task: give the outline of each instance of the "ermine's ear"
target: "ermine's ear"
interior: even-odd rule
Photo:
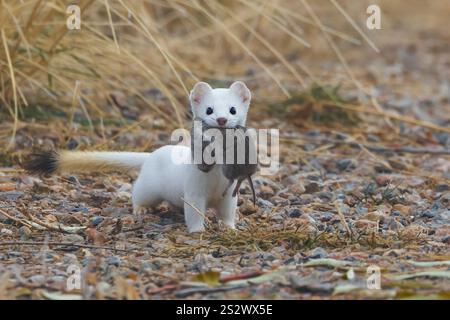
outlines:
[[[251,97],[251,93],[249,89],[247,87],[244,82],[240,81],[235,81],[230,87],[229,89],[241,98],[242,102],[248,106],[250,103]]]
[[[200,104],[202,100],[206,95],[212,91],[212,89],[208,83],[204,82],[197,82],[193,88],[190,93],[190,98],[191,106],[194,107]]]

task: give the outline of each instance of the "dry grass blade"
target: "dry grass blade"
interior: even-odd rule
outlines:
[[[14,107],[13,116],[14,120],[13,129],[9,143],[7,149],[9,149],[14,146],[14,141],[17,129],[18,119],[18,103],[17,90],[16,77],[14,72],[14,68],[12,62],[8,46],[6,35],[4,29],[1,29],[1,31],[2,41],[6,56],[9,69],[10,77],[12,85],[13,97]]]

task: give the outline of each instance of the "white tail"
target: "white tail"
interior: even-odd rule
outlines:
[[[131,169],[140,169],[146,159],[151,153],[127,152],[102,152],[60,151],[57,163],[57,171],[68,172],[81,172],[104,171],[127,171]]]

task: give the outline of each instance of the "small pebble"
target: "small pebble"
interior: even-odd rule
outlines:
[[[446,184],[440,184],[436,186],[436,191],[438,192],[442,192],[450,190],[450,185]]]
[[[106,261],[109,265],[113,265],[117,267],[120,265],[121,261],[121,259],[119,257],[115,256],[111,256],[107,258]]]
[[[289,213],[289,217],[293,218],[297,218],[301,216],[302,215],[302,211],[300,209],[296,208],[292,209]]]
[[[247,201],[244,202],[239,208],[240,213],[244,215],[249,215],[254,213],[257,212],[257,208],[252,202],[247,200]]]
[[[84,242],[84,238],[82,236],[75,234],[68,234],[63,236],[63,241],[65,242],[78,243],[82,243]]]
[[[329,212],[326,212],[320,215],[320,219],[322,222],[326,222],[331,221],[334,216],[335,215]]]
[[[104,221],[104,218],[100,216],[94,216],[91,221],[92,226],[96,227],[97,226]]]
[[[434,218],[436,215],[436,213],[430,210],[428,210],[424,211],[421,215],[421,217],[430,218]]]
[[[321,189],[318,183],[316,182],[311,182],[305,185],[305,193],[314,193],[320,191]]]
[[[308,257],[311,259],[317,259],[326,258],[328,255],[327,251],[320,247],[318,247],[311,251],[311,252]]]
[[[273,207],[273,203],[267,200],[260,198],[258,198],[257,201],[257,205],[261,207]]]
[[[19,233],[21,240],[27,240],[31,238],[32,234],[32,233],[29,227],[25,226],[21,226],[23,227],[19,228]]]
[[[12,236],[13,234],[14,233],[10,230],[5,228],[3,228],[0,230],[0,234],[7,236]]]
[[[346,159],[340,159],[337,163],[337,167],[340,171],[351,170],[355,169],[357,167],[358,163],[356,160],[348,158],[344,158]]]

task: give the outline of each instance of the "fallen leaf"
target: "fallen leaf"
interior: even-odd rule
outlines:
[[[52,300],[81,300],[82,298],[82,296],[78,294],[66,294],[59,292],[52,292],[42,291],[42,295],[47,299]]]
[[[207,272],[200,273],[193,278],[194,281],[202,282],[207,284],[211,286],[218,286],[220,283],[220,272],[211,271],[207,271]]]

